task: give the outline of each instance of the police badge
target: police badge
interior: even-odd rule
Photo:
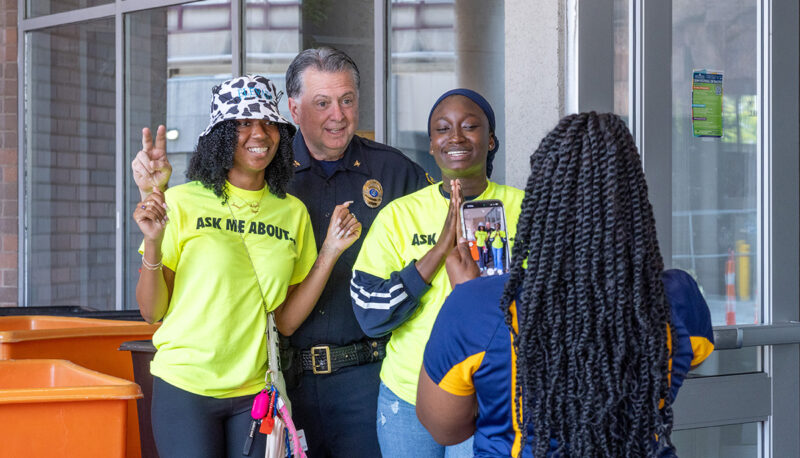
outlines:
[[[365,182],[362,189],[362,193],[365,204],[371,208],[376,208],[381,204],[383,195],[383,191],[382,186],[379,181],[374,179],[370,179]]]

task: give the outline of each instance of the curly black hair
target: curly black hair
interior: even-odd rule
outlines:
[[[518,225],[509,281],[505,287],[501,302],[513,340],[517,366],[514,414],[527,443],[527,429],[532,423],[534,436],[534,456],[544,457],[550,449],[550,438],[558,440],[559,456],[588,457],[642,457],[655,455],[661,447],[671,446],[672,416],[668,374],[668,331],[672,325],[661,278],[663,263],[656,236],[655,222],[642,167],[634,142],[624,122],[617,115],[589,113],[566,116],[543,140],[530,159],[531,168]],[[513,328],[512,303],[516,306],[518,332]]]
[[[225,185],[229,170],[233,167],[234,153],[238,140],[238,132],[236,120],[227,120],[219,123],[206,135],[199,138],[196,148],[190,159],[186,173],[187,179],[200,181],[205,187],[212,190],[216,196],[221,197],[223,206],[227,201],[229,196]],[[265,180],[271,193],[280,198],[285,198],[288,184],[294,172],[293,163],[293,151],[291,146],[293,138],[292,132],[286,124],[278,123],[280,138],[278,149],[274,157],[266,169]]]

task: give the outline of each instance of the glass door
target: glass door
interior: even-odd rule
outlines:
[[[695,276],[711,308],[717,352],[691,374],[676,400],[674,440],[681,457],[769,457],[800,456],[800,441],[796,430],[800,409],[797,391],[800,357],[798,319],[800,262],[798,245],[798,169],[798,5],[768,0],[711,0],[700,3],[684,0],[572,0],[567,5],[577,11],[574,38],[576,51],[567,65],[577,69],[576,86],[566,91],[577,96],[568,102],[571,110],[615,111],[627,119],[641,150],[666,266],[683,269]],[[700,100],[692,98],[692,93],[712,88],[721,101],[720,131],[713,136],[702,136],[702,124],[712,124],[699,113]],[[723,75],[721,90],[696,77],[700,73]],[[598,63],[597,55],[608,56]]]

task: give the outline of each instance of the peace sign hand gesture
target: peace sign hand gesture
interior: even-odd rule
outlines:
[[[166,149],[166,129],[164,125],[159,125],[154,143],[150,129],[146,127],[142,129],[142,149],[137,154],[131,164],[135,183],[139,189],[142,201],[148,196],[154,187],[164,191],[171,175],[172,167],[167,158]]]

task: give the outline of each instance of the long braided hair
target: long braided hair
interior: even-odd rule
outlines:
[[[616,115],[589,113],[566,116],[543,140],[530,159],[531,166],[517,231],[511,270],[502,298],[507,323],[513,335],[517,366],[514,414],[527,443],[528,428],[532,425],[535,457],[545,456],[555,438],[560,456],[589,457],[653,456],[659,448],[669,445],[672,421],[669,394],[667,330],[670,325],[670,312],[661,281],[663,263],[656,238],[655,223],[638,151],[624,122]],[[519,332],[514,331],[511,305],[515,298]]]
[[[221,197],[223,206],[227,201],[229,196],[225,186],[228,174],[234,163],[234,154],[238,140],[238,133],[236,120],[226,120],[218,123],[207,135],[199,137],[198,143],[194,152],[190,158],[186,173],[187,179],[200,181],[205,187],[213,191],[217,197]],[[275,156],[267,167],[265,173],[265,180],[270,192],[280,198],[284,198],[288,184],[294,172],[293,163],[293,151],[291,146],[293,138],[292,130],[283,123],[277,123],[280,135],[280,140]]]

